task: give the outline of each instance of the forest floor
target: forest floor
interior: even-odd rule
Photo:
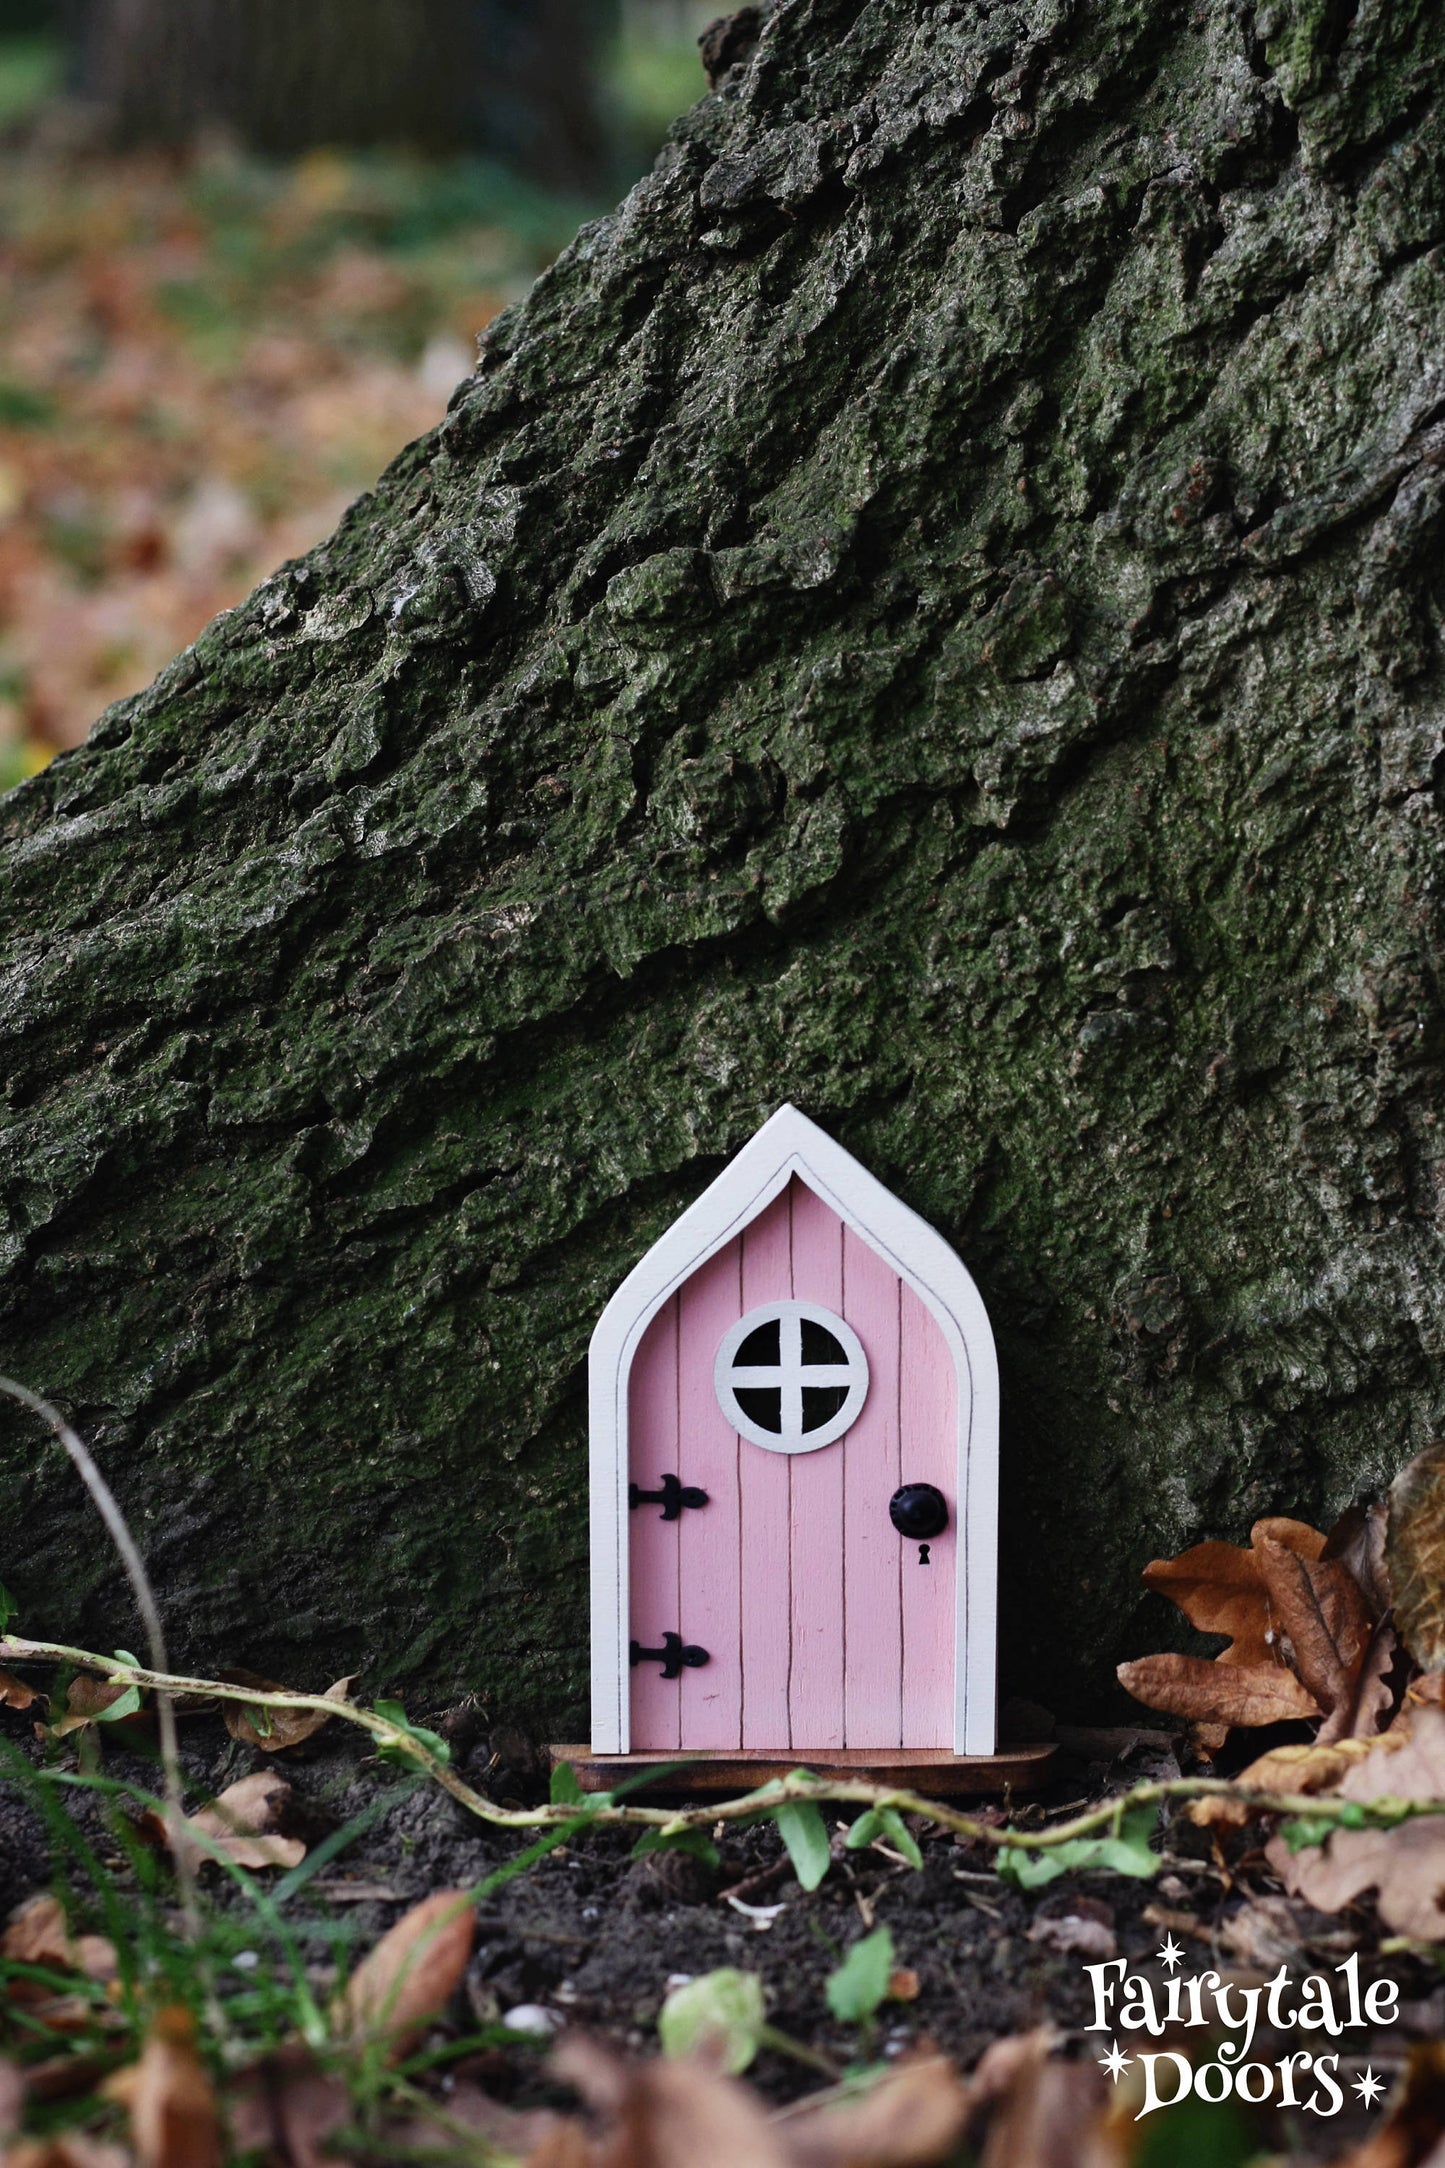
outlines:
[[[82,738],[107,703],[147,684],[170,658],[280,563],[318,543],[403,446],[441,418],[452,389],[474,366],[477,336],[499,310],[522,295],[592,207],[553,200],[485,164],[317,152],[291,164],[259,162],[219,142],[194,157],[88,155],[36,133],[0,144],[0,790]]]
[[[1385,2119],[1349,2094],[1337,2116],[1190,2105],[1137,2122],[1137,2077],[1114,2094],[1096,2064],[1112,2040],[1089,2028],[1094,1998],[1085,1966],[1119,1955],[1163,1997],[1165,1937],[1177,1938],[1185,1978],[1214,1969],[1241,1991],[1288,1967],[1296,1980],[1362,1953],[1362,1978],[1399,1982],[1397,2021],[1338,2040],[1342,2088],[1367,2067],[1395,2087],[1412,2047],[1445,2034],[1445,1992],[1437,1962],[1423,1949],[1380,1956],[1381,1924],[1368,1902],[1329,1917],[1284,1894],[1249,1831],[1218,1845],[1180,1816],[1165,1826],[1157,1879],[1070,1873],[1032,1892],[1006,1886],[989,1851],[913,1822],[924,1864],[915,1870],[888,1845],[846,1852],[837,1809],[831,1866],[815,1891],[801,1889],[773,1823],[714,1830],[716,1863],[671,1850],[636,1859],[628,1831],[588,1830],[510,1874],[527,1836],[489,1829],[431,1785],[365,1757],[366,1742],[336,1726],[272,1759],[227,1736],[214,1714],[184,1724],[186,1775],[209,1796],[279,1761],[289,1790],[272,1826],[322,1868],[268,1880],[321,2006],[366,1953],[440,1890],[473,1893],[476,1935],[400,2068],[365,2108],[281,2042],[294,2018],[281,1941],[242,1882],[205,1872],[206,1942],[220,1990],[283,2105],[269,2159],[320,2161],[323,2125],[342,2157],[688,2168],[714,2158],[700,2138],[617,2139],[618,2151],[552,2152],[577,2111],[577,2091],[554,2066],[554,2036],[599,2038],[644,2071],[656,2054],[659,2011],[683,1983],[728,1967],[760,1981],[770,2030],[747,2076],[764,2115],[833,2091],[850,2071],[1003,2071],[1018,2097],[980,2156],[992,2168],[1106,2168],[1224,2168],[1267,2159],[1348,2161]],[[41,2124],[82,2144],[112,2142],[124,2119],[103,2087],[121,2052],[81,2024],[44,2044],[44,2008],[11,2005],[10,2044],[39,2076]],[[154,1934],[152,1878],[103,1791],[70,1788],[63,1809],[109,1879],[104,1902],[74,1855],[59,1871],[74,1929]],[[1028,1821],[1176,1773],[1175,1742],[1159,1732],[1071,1732],[1047,1800],[1014,1811]],[[57,1883],[55,1808],[17,1783],[0,1788],[0,1917]],[[487,1740],[474,1709],[431,1720],[450,1733],[456,1769],[500,1801],[531,1805],[546,1795],[542,1761],[518,1739]],[[828,1989],[844,1958],[883,1926],[891,1938],[888,1992],[857,2022],[836,2015]],[[95,1775],[142,1787],[156,1785],[155,1764],[118,1739],[101,1753],[91,1726],[79,1759]],[[973,2159],[967,2152],[916,2150],[839,2154],[876,2162]],[[1251,2056],[1270,2064],[1303,2044],[1261,2026]],[[40,1752],[28,1723],[6,1710],[0,1724],[32,1762]],[[34,2168],[120,2168],[82,2151],[38,2159]],[[1073,2091],[1052,2097],[1040,2074],[1071,2072]],[[160,2151],[160,2168],[191,2168],[185,2150]],[[48,1761],[76,1767],[74,1736]],[[1406,2168],[1425,2151],[1378,2155]],[[1157,2044],[1120,2033],[1126,2049]]]
[[[477,336],[607,204],[553,197],[481,158],[441,160],[320,149],[291,162],[250,157],[219,135],[187,154],[102,154],[54,101],[63,66],[52,40],[0,36],[0,791],[81,740],[108,703],[142,687],[220,611],[235,604],[281,563],[320,542],[399,450],[442,418],[450,391],[473,369]],[[600,93],[615,145],[617,197],[648,166],[670,120],[706,88],[695,42],[630,33],[606,56]]]

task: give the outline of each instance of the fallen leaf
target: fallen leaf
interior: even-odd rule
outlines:
[[[125,2148],[92,2138],[80,2132],[72,2132],[41,2140],[23,2140],[6,2151],[0,2161],[0,2168],[134,2168],[132,2157]]]
[[[227,2089],[226,2104],[232,2149],[239,2154],[255,2153],[293,2168],[327,2168],[326,2142],[351,2119],[351,2105],[345,2084],[339,2076],[321,2069],[309,2048],[286,2047],[240,2074]],[[448,2111],[455,2109],[455,2098],[448,2096]]]
[[[1242,1790],[1261,1790],[1295,1794],[1317,1794],[1331,1789],[1354,1763],[1373,1751],[1374,1740],[1351,1738],[1330,1742],[1316,1741],[1285,1745],[1271,1750],[1239,1772],[1233,1782]],[[1242,1799],[1225,1793],[1193,1800],[1186,1809],[1188,1818],[1198,1826],[1244,1827],[1257,1812]]]
[[[791,2153],[779,2127],[772,2125],[759,2099],[738,2081],[690,2060],[630,2063],[606,2045],[579,2034],[562,2040],[552,2058],[552,2067],[610,2126],[599,2142],[589,2145],[575,2123],[545,2137],[529,2158],[528,2168],[663,2168],[744,2168],[788,2168],[799,2156]]]
[[[23,1681],[6,1671],[0,1669],[0,1704],[22,1711],[32,1706],[41,1696]]]
[[[171,2007],[157,2012],[137,2063],[115,2073],[101,2089],[106,2097],[118,2100],[127,2108],[138,2168],[220,2168],[221,2152],[217,2107],[211,2081],[196,2051],[193,2022],[188,2011]]]
[[[118,1717],[107,1714],[125,1704],[121,1714],[139,1713],[141,1703],[139,1689],[82,1674],[72,1679],[68,1688],[65,1711],[50,1727],[50,1735],[58,1739],[104,1720],[117,1721]]]
[[[1445,2042],[1432,2041],[1411,2049],[1402,2083],[1388,2104],[1386,2122],[1362,2145],[1335,2159],[1332,2168],[1439,2168],[1441,2140],[1445,2137]]]
[[[1050,2025],[1043,2025],[1027,2032],[994,2041],[983,2053],[970,2079],[970,2126],[976,2126],[979,2118],[1005,2101],[1019,2083],[1024,2081],[1062,2043],[1063,2035]]]
[[[275,1833],[294,1796],[290,1785],[274,1770],[262,1770],[239,1780],[218,1796],[210,1806],[185,1819],[184,1829],[193,1867],[215,1858],[218,1850],[238,1866],[249,1869],[296,1866],[306,1855],[307,1846],[299,1839]],[[168,1819],[151,1809],[141,1819],[141,1825],[148,1835],[169,1846],[172,1834]]]
[[[1306,1937],[1299,1916],[1299,1910],[1288,1896],[1267,1895],[1248,1902],[1226,1919],[1218,1932],[1223,1946],[1246,1963],[1271,1973],[1282,1964],[1292,1967],[1299,1962]]]
[[[491,2150],[484,2157],[489,2163],[499,2154],[508,2163],[533,2159],[540,2147],[560,2138],[565,2151],[547,2156],[557,2163],[576,2163],[576,2168],[588,2168],[590,2148],[576,2121],[552,2109],[515,2110],[492,2099],[473,2083],[460,2077],[446,2095],[439,2112],[428,2105],[412,2123],[388,2127],[387,2135],[398,2160],[424,2159],[428,2152],[437,2159],[439,2134],[448,2139],[447,2155],[456,2158],[455,2125],[479,2136]],[[326,2168],[325,2162],[297,2155],[294,2168]]]
[[[1283,1834],[1271,1840],[1266,1854],[1288,1890],[1327,1912],[1337,1912],[1371,1886],[1377,1888],[1380,1917],[1399,1933],[1428,1940],[1445,1939],[1445,1817],[1431,1814],[1388,1828],[1354,1830],[1337,1827],[1323,1844],[1292,1853]],[[1370,1754],[1348,1771],[1338,1787],[1339,1797],[1361,1803],[1383,1798],[1435,1799],[1445,1796],[1445,1711],[1425,1707],[1378,1742]]]
[[[1260,1726],[1319,1715],[1318,1704],[1281,1660],[1249,1665],[1171,1653],[1147,1657],[1118,1665],[1117,1676],[1128,1692],[1151,1708],[1197,1720],[1229,1726]]]
[[[1185,1936],[1197,1941],[1209,1941],[1211,1932],[1196,1914],[1181,1909],[1176,1905],[1148,1905],[1143,1908],[1140,1917],[1147,1924],[1163,1928],[1167,1933]]]
[[[1389,1509],[1381,1502],[1367,1506],[1356,1504],[1348,1508],[1329,1532],[1321,1557],[1326,1560],[1338,1559],[1347,1566],[1361,1589],[1372,1616],[1380,1619],[1391,1607],[1393,1599],[1385,1560]]]
[[[124,2022],[119,2012],[97,2004],[82,1994],[54,1994],[38,1982],[16,1979],[8,1983],[6,1994],[9,2002],[23,2009],[27,2027],[58,2034],[63,2037],[91,2035],[96,2029],[120,2029]]]
[[[337,2003],[333,2021],[338,2037],[357,2045],[376,2040],[384,2041],[392,2053],[400,2053],[441,2014],[466,1970],[474,1938],[475,1912],[465,1893],[447,1889],[415,1905],[387,1933],[352,1975]]]
[[[1100,1919],[1066,1915],[1036,1920],[1027,1931],[1026,1939],[1064,1955],[1073,1954],[1092,1960],[1107,1960],[1117,1955],[1117,1942],[1113,1930]]]
[[[38,2062],[29,2063],[25,2069],[27,2092],[31,2100],[44,2103],[74,2099],[91,2094],[102,2079],[115,2068],[115,2056],[102,2052],[72,2051],[51,2054]]]
[[[903,2064],[862,2092],[820,2103],[800,2101],[773,2114],[742,2082],[698,2062],[630,2062],[606,2043],[571,2033],[552,2056],[552,2071],[582,2096],[601,2127],[593,2131],[574,2118],[549,2118],[526,2157],[526,2168],[752,2168],[928,2168],[954,2158],[968,2122],[990,2122],[990,2149],[1001,2110],[1032,2085],[1057,2036],[1046,2032],[991,2049],[971,2087],[940,2056]],[[495,2103],[481,2103],[486,2118],[467,2117],[508,2152],[521,2131]],[[1041,2168],[1045,2161],[1085,2165],[1085,2156],[987,2152],[995,2168]],[[1089,2092],[1098,2093],[1090,2065]]]
[[[1326,1718],[1319,1735],[1322,1742],[1347,1735],[1354,1708],[1354,1688],[1369,1641],[1373,1622],[1361,1588],[1346,1564],[1339,1559],[1309,1558],[1269,1536],[1256,1540],[1255,1549],[1274,1616],[1288,1640],[1291,1667]]]
[[[332,1718],[323,1712],[282,1707],[263,1709],[255,1705],[225,1702],[221,1704],[224,1724],[232,1738],[268,1753],[282,1752],[315,1736]],[[219,1674],[225,1682],[250,1687],[266,1693],[287,1691],[284,1687],[248,1671],[236,1669]],[[326,1689],[324,1699],[345,1702],[357,1675],[348,1675]]]
[[[984,2168],[1104,2168],[1118,2159],[1113,2149],[1105,2149],[1098,2127],[1105,2096],[1103,2079],[1093,2061],[1069,2063],[1053,2057],[1056,2037],[1048,2027],[1013,2040],[994,2043],[981,2060],[971,2090],[968,2135]],[[980,2149],[980,2127],[987,2131]]]
[[[795,2110],[774,2125],[782,2131],[789,2161],[796,2168],[922,2168],[949,2159],[956,2150],[968,2117],[971,2096],[947,2061],[934,2057],[901,2067],[859,2097],[833,2105]]]
[[[1375,1585],[1372,1547],[1379,1541],[1367,1516],[1357,1525],[1346,1517],[1328,1539],[1305,1524],[1277,1516],[1254,1523],[1249,1550],[1215,1541],[1195,1546],[1174,1559],[1154,1562],[1143,1572],[1146,1583],[1175,1602],[1199,1630],[1230,1635],[1228,1645],[1213,1659],[1161,1654],[1119,1666],[1118,1676],[1129,1692],[1150,1706],[1185,1717],[1202,1727],[1255,1726],[1322,1715],[1330,1738],[1374,1727],[1387,1705],[1383,1649],[1371,1637],[1378,1613],[1355,1569]]]
[[[1382,1619],[1375,1626],[1356,1680],[1347,1737],[1369,1739],[1384,1729],[1393,1707],[1396,1692],[1390,1681],[1401,1649],[1398,1635],[1388,1619]]]
[[[54,1895],[38,1895],[17,1909],[0,1939],[0,1955],[17,1962],[78,1972],[95,1981],[108,1982],[118,1975],[118,1962],[114,1946],[106,1937],[90,1934],[71,1936],[62,1906]]]
[[[1230,1635],[1230,1642],[1216,1660],[1223,1664],[1249,1666],[1280,1662],[1277,1632],[1260,1566],[1259,1545],[1266,1541],[1277,1543],[1306,1558],[1319,1558],[1327,1538],[1305,1524],[1275,1516],[1253,1524],[1249,1550],[1215,1540],[1198,1545],[1170,1560],[1152,1562],[1142,1573],[1146,1584],[1174,1602],[1200,1631]]]
[[[1445,1441],[1436,1441],[1414,1458],[1395,1480],[1390,1489],[1385,1556],[1398,1633],[1407,1648],[1425,1673],[1445,1671]]]
[[[19,2129],[26,2096],[26,2080],[18,2066],[7,2060],[0,2060],[0,2142],[8,2141]]]

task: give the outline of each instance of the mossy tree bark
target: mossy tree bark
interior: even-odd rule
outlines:
[[[585,1668],[584,1348],[599,1306],[642,1249],[785,1095],[829,1128],[959,1246],[992,1305],[1004,1369],[1004,1629],[1009,1683],[1072,1706],[1159,1627],[1134,1602],[1144,1560],[1272,1509],[1321,1516],[1390,1474],[1436,1422],[1445,1380],[1440,582],[1445,449],[1445,19],[1432,1],[1229,0],[789,0],[634,192],[492,330],[478,374],[321,550],[280,574],[4,808],[3,1362],[81,1421],[137,1522],[184,1653],[310,1682],[344,1668],[480,1691],[575,1726]],[[1,1570],[37,1632],[123,1637],[116,1572],[56,1456],[6,1417]]]

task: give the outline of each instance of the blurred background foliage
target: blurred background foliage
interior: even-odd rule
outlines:
[[[487,321],[526,289],[585,219],[611,203],[649,165],[671,120],[706,88],[695,41],[717,7],[686,0],[0,0],[0,790],[37,770],[283,560],[313,545],[404,444],[439,419]]]

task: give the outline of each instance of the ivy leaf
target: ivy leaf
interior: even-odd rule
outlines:
[[[728,2074],[740,2074],[754,2060],[765,2026],[764,1991],[759,1976],[733,1968],[717,1969],[673,1990],[665,2000],[657,2022],[663,2053],[672,2060],[702,2052]]]
[[[882,1814],[877,1809],[868,1809],[853,1822],[845,1839],[845,1849],[852,1850],[862,1849],[872,1844],[883,1832]]]
[[[700,1829],[684,1829],[673,1831],[651,1829],[643,1832],[633,1847],[631,1857],[638,1858],[664,1851],[681,1852],[697,1858],[712,1868],[719,1865],[720,1855],[716,1845]]]
[[[1146,1880],[1156,1875],[1161,1861],[1148,1844],[1157,1820],[1157,1809],[1149,1805],[1124,1814],[1118,1835],[1078,1839],[1043,1852],[1005,1846],[998,1855],[997,1870],[1000,1878],[1023,1890],[1035,1889],[1070,1871],[1101,1869]]]
[[[421,1746],[435,1759],[445,1764],[450,1762],[450,1746],[435,1732],[411,1723],[407,1718],[402,1704],[394,1700],[378,1700],[375,1704],[375,1712]],[[412,1759],[401,1746],[383,1746],[378,1749],[378,1759],[409,1766]]]
[[[825,1990],[828,2005],[834,2016],[846,2023],[864,2022],[872,2017],[886,1996],[894,1970],[894,1949],[891,1934],[886,1925],[880,1925],[853,1945],[842,1963],[827,1979]]]
[[[831,1856],[827,1831],[818,1807],[810,1801],[788,1801],[773,1810],[773,1816],[785,1845],[798,1880],[805,1892],[815,1890],[827,1874]]]
[[[1279,1833],[1292,1855],[1308,1848],[1323,1846],[1335,1826],[1333,1820],[1317,1817],[1298,1817],[1281,1823]]]
[[[586,1797],[572,1765],[564,1761],[554,1764],[551,1773],[549,1795],[552,1804],[577,1805],[583,1803]]]
[[[922,1851],[896,1808],[885,1806],[879,1809],[869,1809],[853,1823],[845,1840],[845,1849],[861,1849],[885,1838],[915,1870],[923,1867]]]

